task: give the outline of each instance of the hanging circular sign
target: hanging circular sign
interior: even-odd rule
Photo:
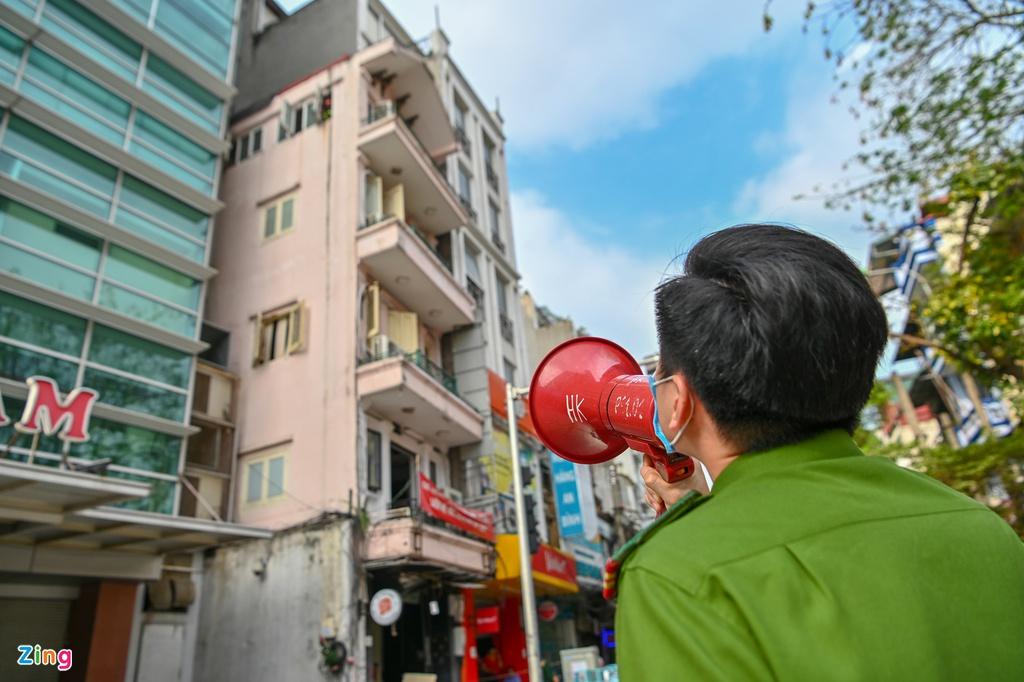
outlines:
[[[559,611],[556,603],[552,601],[543,601],[538,606],[538,615],[541,621],[550,622],[554,620],[557,616]]]
[[[379,625],[384,626],[389,626],[395,623],[401,615],[402,609],[402,600],[399,594],[395,590],[389,589],[382,589],[375,593],[370,602],[370,614],[373,621]]]

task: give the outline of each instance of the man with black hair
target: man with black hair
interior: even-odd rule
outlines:
[[[745,225],[722,230],[701,240],[688,254],[683,274],[660,285],[655,298],[660,363],[652,383],[665,444],[702,462],[713,484],[709,494],[700,475],[680,484],[666,484],[650,466],[643,467],[648,502],[662,513],[657,521],[616,555],[618,600],[617,633],[619,671],[624,682],[676,680],[987,680],[1024,678],[1024,546],[1009,526],[984,506],[930,478],[860,452],[850,437],[872,386],[876,364],[888,336],[885,315],[857,266],[834,245],[803,231],[772,225]]]

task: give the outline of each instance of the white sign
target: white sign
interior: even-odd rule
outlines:
[[[370,602],[370,614],[373,621],[379,625],[384,626],[389,626],[395,623],[401,615],[402,609],[402,600],[399,594],[395,591],[391,589],[383,589],[375,593]]]

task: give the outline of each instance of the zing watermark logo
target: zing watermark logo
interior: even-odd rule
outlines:
[[[44,649],[39,645],[22,644],[17,647],[20,655],[16,663],[21,666],[56,666],[59,671],[66,671],[72,668],[72,649],[66,649],[57,650],[51,649]]]

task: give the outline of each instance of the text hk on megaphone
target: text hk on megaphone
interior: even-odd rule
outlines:
[[[655,403],[650,381],[637,362],[624,348],[604,338],[583,337],[567,341],[550,351],[537,368],[530,386],[531,414],[536,432],[545,446],[564,459],[581,464],[598,464],[612,459],[630,448],[651,456],[655,467],[666,481],[673,482],[687,478],[694,472],[694,462],[689,456],[667,453],[655,430]]]

